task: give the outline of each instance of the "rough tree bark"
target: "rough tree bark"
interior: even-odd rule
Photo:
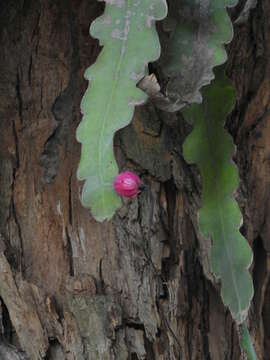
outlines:
[[[200,186],[195,168],[186,165],[181,154],[181,145],[190,128],[177,116],[159,112],[150,104],[137,109],[132,124],[116,136],[115,149],[120,168],[132,168],[142,175],[146,188],[134,201],[126,201],[112,221],[99,224],[92,219],[89,212],[82,207],[78,198],[82,184],[76,180],[76,170],[80,154],[80,146],[75,139],[75,130],[81,118],[79,104],[87,84],[83,77],[84,70],[94,62],[99,51],[98,42],[88,36],[89,23],[102,12],[102,3],[92,0],[9,0],[0,2],[0,258],[0,295],[1,299],[0,336],[0,360],[14,359],[49,360],[93,359],[124,360],[129,359],[238,360],[241,356],[237,329],[228,311],[221,302],[218,287],[207,278],[207,259],[197,231],[195,216],[199,203]],[[237,104],[228,122],[228,127],[238,147],[235,159],[240,169],[241,181],[238,198],[244,217],[243,232],[254,249],[254,262],[251,270],[254,278],[255,294],[249,317],[251,331],[259,359],[270,360],[270,239],[270,5],[269,0],[259,0],[258,5],[251,13],[248,20],[235,26],[235,37],[229,48],[228,74],[234,81],[237,91]],[[232,18],[236,19],[244,4],[244,0],[232,12]]]

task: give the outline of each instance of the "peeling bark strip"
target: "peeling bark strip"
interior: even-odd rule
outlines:
[[[191,128],[175,115],[168,116],[158,111],[150,104],[136,111],[132,125],[119,133],[115,142],[115,151],[121,169],[130,168],[142,175],[146,188],[133,203],[127,201],[113,221],[98,225],[81,206],[79,200],[80,186],[74,177],[81,150],[75,139],[75,130],[80,120],[80,99],[85,90],[84,70],[98,55],[98,43],[89,36],[89,23],[102,13],[102,2],[85,0],[35,1],[0,1],[0,214],[1,252],[0,295],[4,304],[0,325],[0,356],[31,360],[42,358],[48,360],[74,360],[97,359],[97,351],[103,351],[103,358],[122,360],[180,360],[237,360],[241,358],[237,331],[216,290],[203,274],[207,271],[207,248],[199,247],[194,221],[199,202],[200,182],[196,168],[187,166],[181,156],[181,145]],[[237,160],[242,181],[238,197],[244,216],[243,230],[254,250],[254,265],[252,274],[255,281],[255,296],[249,318],[259,360],[267,360],[270,352],[270,281],[270,229],[270,189],[269,148],[270,128],[269,108],[270,100],[270,29],[268,25],[270,17],[270,4],[268,0],[261,0],[250,13],[248,21],[235,28],[235,37],[229,51],[229,72],[237,88],[237,105],[229,122],[229,127],[238,146]],[[53,157],[45,165],[40,163],[40,156],[44,154],[57,154],[57,167]],[[243,0],[232,15],[235,20],[246,4]],[[51,175],[49,184],[45,179],[44,170]],[[66,106],[53,107],[58,101]],[[71,13],[76,31],[72,30]],[[58,141],[48,142],[52,135]],[[94,318],[99,331],[94,331]],[[14,328],[10,334],[10,319]],[[20,349],[26,353],[17,355]],[[69,96],[64,96],[67,87]]]
[[[14,348],[10,346],[4,344],[0,344],[0,356],[1,360],[27,360],[25,356],[20,352],[17,351],[16,348]]]
[[[20,293],[20,290],[25,291],[23,281],[17,286],[10,267],[3,253],[0,253],[0,295],[8,309],[10,318],[20,342],[20,344],[30,358],[35,359],[44,358],[48,347],[48,340],[45,335],[37,313],[35,309],[31,308]]]

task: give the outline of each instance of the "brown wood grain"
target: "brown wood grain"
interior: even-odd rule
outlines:
[[[126,201],[112,221],[99,224],[92,219],[89,211],[81,207],[79,196],[82,185],[76,179],[76,170],[80,154],[80,146],[75,139],[75,131],[81,118],[80,101],[87,85],[83,77],[84,70],[95,61],[99,51],[98,42],[89,36],[89,25],[102,11],[102,3],[93,0],[25,1],[10,1],[0,2],[0,275],[1,316],[0,321],[0,360],[18,359],[77,360],[87,359],[130,360],[238,360],[241,356],[237,328],[220,300],[218,284],[212,284],[209,271],[208,250],[197,232],[196,213],[199,205],[200,183],[197,168],[187,166],[181,155],[181,146],[190,128],[179,116],[158,111],[150,104],[136,110],[133,123],[115,137],[115,152],[121,169],[132,169],[142,176],[146,189],[135,199]],[[270,202],[270,111],[270,4],[268,0],[261,0],[251,12],[249,20],[235,27],[235,37],[229,48],[228,74],[233,79],[237,92],[237,104],[227,124],[238,148],[235,158],[240,171],[241,183],[237,196],[244,216],[243,232],[254,249],[252,272],[255,283],[255,295],[249,317],[249,321],[259,360],[270,360],[270,264],[269,260]],[[236,19],[243,5],[243,0],[231,14]]]

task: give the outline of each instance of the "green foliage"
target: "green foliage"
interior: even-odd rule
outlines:
[[[169,17],[163,24],[167,37],[164,41],[164,51],[160,61],[163,80],[167,83],[165,92],[161,92],[158,83],[147,77],[147,62],[156,60],[160,53],[160,46],[154,23],[166,17],[167,9],[165,0],[107,0],[104,14],[92,23],[90,30],[92,36],[99,39],[103,49],[96,63],[86,70],[85,76],[90,83],[81,104],[83,119],[77,131],[77,140],[82,143],[81,159],[78,170],[78,179],[85,181],[82,193],[82,202],[85,207],[90,208],[94,217],[100,221],[111,218],[120,204],[120,199],[113,190],[113,183],[118,171],[113,152],[113,138],[116,131],[128,125],[132,118],[135,105],[141,104],[148,98],[142,89],[149,93],[156,106],[168,111],[176,111],[188,104],[194,104],[183,112],[186,119],[195,123],[194,130],[188,137],[184,145],[184,156],[188,162],[197,164],[201,172],[203,189],[202,194],[202,206],[199,212],[199,221],[200,229],[206,240],[212,240],[211,261],[214,274],[221,279],[221,293],[224,304],[228,306],[235,320],[242,324],[246,318],[253,292],[252,282],[248,269],[252,259],[251,249],[239,232],[241,214],[233,195],[238,186],[238,174],[235,166],[230,162],[233,152],[233,143],[224,128],[226,116],[231,111],[234,101],[234,91],[221,69],[214,73],[213,68],[225,62],[227,57],[224,47],[232,38],[232,26],[225,7],[236,5],[237,0],[169,0]],[[247,328],[242,325],[242,346],[251,360],[256,357]],[[212,81],[217,73],[217,78],[211,87],[204,88],[201,95],[201,88]],[[251,0],[246,11],[253,7],[256,0]],[[148,80],[139,82],[143,78]]]
[[[223,45],[231,41],[233,33],[230,19],[227,13],[226,7],[233,6],[237,3],[237,0],[169,0],[169,13],[168,17],[164,23],[164,29],[168,34],[168,38],[164,39],[164,46],[161,59],[162,70],[164,74],[168,79],[168,84],[166,89],[166,93],[171,102],[170,111],[175,111],[183,108],[186,104],[197,103],[201,103],[202,99],[200,92],[202,86],[209,84],[214,77],[213,71],[213,67],[223,64],[227,59],[227,55]]]
[[[104,47],[96,63],[86,70],[85,78],[91,81],[90,86],[86,92],[82,101],[81,107],[83,115],[83,119],[77,131],[77,140],[82,143],[81,158],[77,174],[79,180],[86,180],[82,192],[82,202],[84,206],[90,208],[94,217],[100,221],[111,218],[116,210],[120,205],[120,199],[113,191],[113,181],[118,171],[113,152],[113,138],[116,131],[128,125],[132,118],[135,105],[143,103],[146,99],[145,93],[136,87],[136,83],[147,73],[147,63],[157,59],[160,54],[159,41],[153,21],[165,18],[167,11],[165,0],[106,0],[106,6],[104,14],[92,23],[90,30],[92,36],[99,39]]]
[[[252,342],[249,332],[245,324],[244,323],[241,327],[241,343],[242,347],[246,353],[248,357],[249,360],[257,360],[257,358]]]
[[[199,221],[200,229],[204,237],[212,240],[211,261],[214,274],[221,279],[222,287],[221,294],[225,305],[229,307],[233,316],[240,324],[246,317],[253,291],[252,281],[248,269],[252,259],[251,249],[239,232],[239,228],[241,220],[241,214],[236,202],[233,197],[233,193],[238,187],[238,175],[236,167],[230,162],[233,151],[233,145],[231,139],[224,129],[224,125],[227,114],[231,111],[234,101],[234,90],[221,70],[215,74],[219,77],[209,86],[202,91],[204,100],[201,105],[193,104],[191,108],[184,111],[185,118],[194,120],[194,129],[187,139],[184,145],[184,157],[190,163],[196,163],[201,171],[203,189],[202,196],[202,206],[199,212]]]
[[[167,9],[165,0],[105,0],[106,4],[104,14],[92,23],[90,30],[92,36],[99,39],[103,49],[96,63],[86,70],[85,76],[90,83],[81,104],[83,119],[77,131],[77,140],[82,143],[81,159],[78,170],[78,179],[85,181],[82,193],[82,202],[85,207],[90,208],[94,217],[100,221],[111,218],[120,204],[120,199],[113,190],[113,183],[118,171],[113,152],[113,138],[116,131],[128,125],[132,118],[135,105],[141,104],[148,98],[141,88],[148,92],[156,106],[168,111],[176,111],[188,104],[194,104],[183,112],[186,119],[195,123],[194,130],[188,137],[184,145],[184,156],[188,162],[197,164],[201,172],[203,188],[202,195],[202,206],[199,212],[199,221],[200,229],[206,240],[212,240],[211,261],[214,274],[222,281],[221,293],[224,304],[228,306],[235,320],[241,325],[245,320],[253,293],[253,287],[248,268],[252,259],[251,249],[239,232],[241,214],[233,195],[238,185],[238,174],[235,166],[230,162],[233,152],[233,143],[224,128],[226,116],[231,111],[234,101],[234,90],[222,71],[216,71],[217,77],[212,86],[203,89],[201,94],[201,88],[215,78],[213,68],[226,62],[227,56],[223,45],[232,39],[232,27],[226,8],[236,4],[238,0],[169,0],[169,18],[162,24],[168,37],[164,41],[163,55],[160,61],[162,77],[166,84],[165,91],[161,92],[158,83],[147,77],[147,63],[156,60],[160,53],[160,46],[154,23],[166,17]],[[243,325],[242,330],[242,345],[251,360],[256,357],[247,328]],[[254,6],[255,0],[250,0],[246,9],[246,13]],[[139,82],[143,78],[148,80]]]

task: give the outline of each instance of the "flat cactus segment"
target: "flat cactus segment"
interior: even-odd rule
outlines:
[[[164,22],[163,27],[168,36],[164,38],[164,45],[160,62],[162,66],[163,74],[167,81],[167,85],[165,91],[167,99],[171,104],[167,106],[167,111],[176,111],[184,107],[189,104],[202,102],[202,97],[200,91],[202,87],[210,83],[214,77],[213,68],[226,62],[227,56],[224,45],[232,40],[233,34],[233,28],[226,8],[237,5],[238,0],[169,0],[169,12],[168,17]]]
[[[217,278],[221,278],[221,293],[224,304],[228,306],[233,316],[238,323],[242,323],[246,317],[253,294],[252,280],[248,270],[252,260],[252,253],[248,244],[238,230],[242,219],[241,213],[233,195],[238,186],[238,175],[237,168],[231,161],[234,149],[232,141],[224,126],[227,114],[231,111],[235,98],[233,88],[221,70],[215,73],[217,77],[211,85],[203,89],[203,103],[199,105],[195,104],[183,112],[185,117],[194,119],[194,129],[184,142],[184,157],[188,162],[197,164],[200,170],[202,178],[202,206],[199,212],[199,222],[200,230],[204,238],[212,240],[211,261],[213,271]]]
[[[158,36],[155,27],[155,21],[163,19],[167,13],[167,8],[165,0],[107,0],[104,14],[93,22],[90,28],[90,32],[92,36],[99,39],[103,49],[95,63],[85,73],[85,78],[91,82],[81,102],[81,110],[83,114],[83,119],[77,130],[77,140],[82,143],[81,158],[77,174],[78,178],[85,181],[82,193],[82,202],[85,207],[90,208],[93,216],[100,221],[111,218],[116,209],[120,207],[120,199],[113,190],[113,182],[118,172],[117,165],[114,158],[113,145],[113,138],[116,131],[128,125],[132,118],[135,106],[144,103],[147,97],[145,93],[136,87],[136,83],[146,75],[148,62],[156,60],[160,55],[160,48]]]

